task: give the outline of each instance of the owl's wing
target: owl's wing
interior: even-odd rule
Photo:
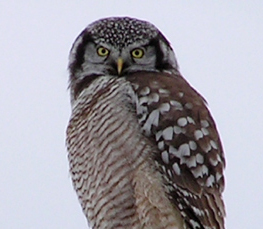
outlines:
[[[225,210],[221,195],[224,188],[224,181],[223,170],[225,166],[224,154],[216,126],[203,98],[188,84],[180,74],[176,75],[165,73],[148,73],[140,72],[132,75],[126,78],[131,83],[137,95],[138,99],[136,107],[138,120],[142,128],[143,133],[155,144],[158,149],[158,153],[154,155],[156,164],[162,175],[164,184],[168,197],[173,204],[181,213],[188,228],[215,228],[224,229],[224,224]]]

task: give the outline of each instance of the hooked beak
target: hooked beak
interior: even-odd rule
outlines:
[[[117,69],[118,75],[121,75],[123,68],[123,60],[120,56],[117,61]]]

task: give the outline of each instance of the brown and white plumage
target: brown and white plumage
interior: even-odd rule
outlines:
[[[160,32],[150,23],[130,18],[107,18],[93,23],[82,32],[73,45],[70,57],[70,83],[72,114],[67,131],[67,143],[72,180],[83,210],[92,228],[178,228],[223,229],[225,213],[222,197],[224,186],[223,170],[225,165],[224,154],[215,124],[207,108],[204,100],[180,75],[173,52],[168,42]]]

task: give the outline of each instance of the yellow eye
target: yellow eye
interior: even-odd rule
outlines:
[[[108,56],[109,54],[109,50],[107,48],[100,46],[97,50],[97,54],[102,57]]]
[[[137,49],[132,50],[131,54],[133,58],[138,58],[138,59],[143,57],[144,56],[144,52],[143,49],[139,48],[135,48]]]

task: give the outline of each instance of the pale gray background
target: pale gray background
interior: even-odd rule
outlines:
[[[87,225],[72,187],[68,171],[67,153],[65,147],[65,131],[70,114],[69,98],[67,88],[67,65],[68,53],[75,38],[87,24],[99,18],[115,15],[127,15],[151,21],[167,36],[175,50],[182,74],[207,100],[217,123],[222,138],[227,160],[225,200],[227,209],[227,228],[232,229],[262,228],[263,210],[263,151],[262,119],[263,110],[263,0],[245,1],[240,0],[224,1],[175,1],[120,1],[40,0],[30,1],[0,1],[0,142],[0,228],[9,229],[61,229],[85,229]]]

